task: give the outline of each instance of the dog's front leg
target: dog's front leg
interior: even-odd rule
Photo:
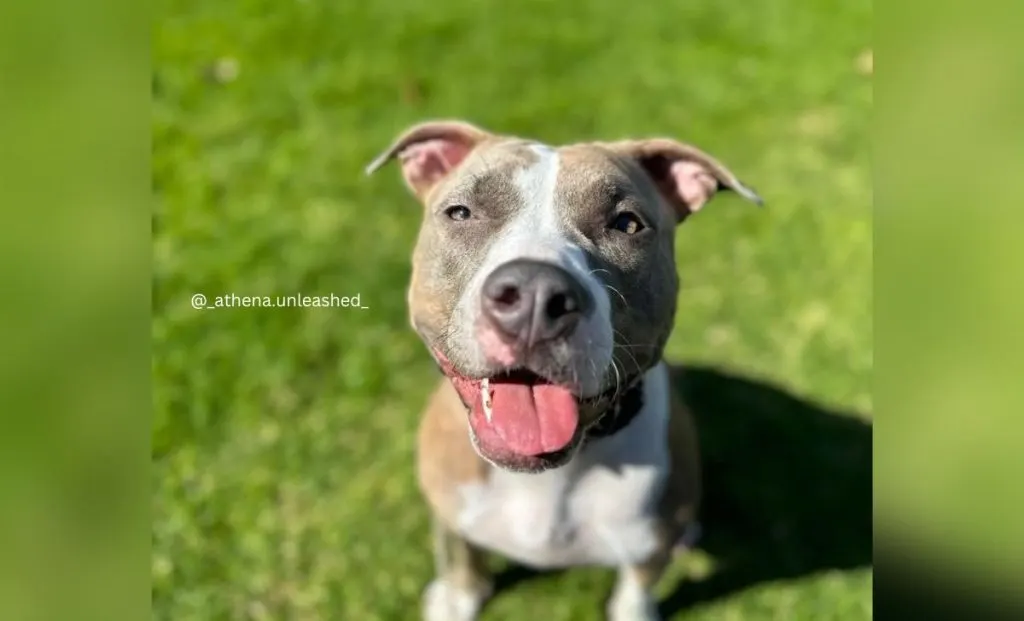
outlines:
[[[658,553],[644,564],[623,566],[619,569],[617,582],[608,605],[608,621],[661,621],[654,590],[664,571],[671,559],[671,551],[665,550]]]
[[[424,595],[423,617],[425,621],[475,621],[484,602],[491,594],[493,587],[483,551],[449,530],[436,515],[433,519],[433,542],[437,576],[428,586]]]

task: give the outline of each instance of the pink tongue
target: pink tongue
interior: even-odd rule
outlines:
[[[524,384],[491,382],[492,415],[490,424],[511,450],[517,453],[530,456],[562,450],[570,443],[578,425],[578,408],[572,393],[566,388],[548,384],[528,385]]]

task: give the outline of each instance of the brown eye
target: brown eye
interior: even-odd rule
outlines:
[[[630,212],[623,212],[616,215],[609,225],[609,228],[619,231],[628,235],[633,235],[639,232],[645,228],[638,216]]]
[[[445,210],[445,214],[451,219],[457,221],[462,221],[470,219],[471,214],[470,210],[466,207],[462,205],[455,205],[450,207]]]

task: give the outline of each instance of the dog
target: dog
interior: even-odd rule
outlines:
[[[659,619],[653,588],[676,552],[693,544],[701,484],[696,433],[689,413],[672,393],[663,351],[674,322],[679,281],[674,259],[675,227],[705,206],[718,191],[729,190],[760,206],[763,200],[716,159],[696,147],[666,138],[583,143],[554,147],[532,140],[494,133],[462,120],[436,120],[410,126],[367,167],[367,175],[396,159],[407,187],[424,207],[407,296],[410,322],[444,374],[429,400],[419,426],[417,464],[420,489],[432,511],[437,575],[424,591],[422,617],[426,621],[473,621],[493,590],[484,555],[494,551],[526,566],[542,569],[589,565],[617,567],[618,579],[606,608],[610,621],[653,621]]]

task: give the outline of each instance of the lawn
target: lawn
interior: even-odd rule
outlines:
[[[153,176],[157,202],[153,220],[153,618],[165,621],[268,619],[369,621],[416,620],[419,593],[432,574],[427,511],[417,494],[412,466],[417,415],[437,371],[406,322],[405,289],[419,212],[393,167],[367,179],[361,169],[407,124],[429,117],[462,117],[494,130],[558,142],[667,134],[693,143],[718,156],[767,200],[762,210],[725,194],[678,230],[676,256],[683,284],[669,358],[694,368],[680,386],[696,412],[708,461],[704,549],[674,566],[662,587],[666,618],[676,620],[858,620],[871,618],[871,543],[872,199],[869,152],[871,0],[673,0],[658,3],[441,0],[161,1],[154,24]],[[596,620],[615,576],[597,568],[541,576],[507,567],[484,620]],[[209,296],[356,295],[366,308],[191,308],[194,293]]]

